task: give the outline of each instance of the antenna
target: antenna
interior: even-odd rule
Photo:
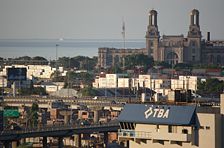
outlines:
[[[124,47],[123,47],[125,51],[125,25],[124,19],[122,16],[122,33],[123,41],[123,45]],[[125,82],[124,78],[124,74],[125,64],[125,55],[123,55],[123,59],[122,64],[123,62],[123,69],[122,67],[123,71],[122,69],[123,81],[123,97],[124,95],[124,90],[125,92],[124,88],[125,90],[125,85],[124,80]]]
[[[125,48],[125,25],[124,18],[122,18],[122,34],[124,45],[123,43],[124,46],[124,50]]]
[[[122,19],[122,31],[123,43],[123,47],[125,50],[125,24],[123,16]],[[125,58],[123,54],[123,70],[124,70],[125,63],[125,59],[124,58]]]

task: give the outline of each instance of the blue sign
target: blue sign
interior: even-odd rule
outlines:
[[[124,108],[118,118],[119,122],[124,122],[141,123],[152,124],[171,125],[191,125],[195,124],[196,116],[195,109],[196,111],[196,106],[187,106],[167,105],[147,104],[125,104]]]

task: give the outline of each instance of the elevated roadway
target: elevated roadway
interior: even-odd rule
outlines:
[[[58,101],[59,100],[69,105],[71,105],[72,108],[75,109],[83,105],[91,108],[92,107],[101,107],[107,108],[111,107],[116,109],[121,110],[126,102],[124,101],[126,100],[115,100],[117,101],[110,99],[101,99],[94,100],[91,98],[55,98],[57,97],[49,98],[38,97],[26,96],[22,96],[18,97],[4,97],[4,102],[9,105],[12,106],[21,106],[25,105],[28,106],[32,106],[32,103],[37,102],[40,108],[50,108],[52,102]]]
[[[73,125],[75,126],[69,125],[51,126],[47,126],[29,129],[15,130],[5,130],[0,133],[0,141],[12,141],[19,140],[23,138],[36,137],[67,137],[71,136],[75,134],[88,133],[101,132],[99,133],[112,132],[117,132],[120,127],[119,128],[119,123],[106,123],[104,124],[94,124],[86,126],[81,126]]]

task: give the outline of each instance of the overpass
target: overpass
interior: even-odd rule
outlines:
[[[47,137],[58,137],[58,144],[60,148],[63,147],[63,137],[69,137],[75,134],[79,135],[79,146],[81,146],[81,134],[90,134],[95,132],[104,133],[104,142],[107,143],[108,139],[108,132],[117,132],[120,127],[119,128],[119,123],[107,123],[103,124],[94,124],[87,126],[81,126],[73,125],[75,126],[69,125],[51,126],[47,126],[29,129],[25,129],[14,131],[16,130],[5,130],[1,132],[0,136],[0,140],[5,146],[7,148],[9,147],[10,142],[17,141],[24,138],[37,137],[43,137],[43,147],[47,147]]]
[[[98,107],[102,108],[102,107],[106,108],[110,108],[111,107],[120,110],[122,109],[125,103],[125,100],[121,100],[121,99],[115,101],[111,99],[107,100],[108,99],[100,99],[94,100],[90,98],[45,98],[39,97],[25,96],[22,96],[18,97],[4,97],[4,102],[11,106],[16,106],[16,107],[25,105],[28,106],[32,106],[32,103],[37,102],[40,108],[49,108],[51,105],[51,103],[57,100],[61,100],[65,103],[69,104],[74,109],[80,106],[80,105],[84,105],[88,107]]]

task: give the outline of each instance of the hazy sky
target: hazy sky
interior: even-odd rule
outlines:
[[[78,39],[121,39],[122,16],[124,18],[126,25],[126,29],[127,39],[144,39],[145,34],[148,23],[148,12],[153,8],[158,11],[158,24],[161,36],[162,35],[184,34],[186,36],[189,25],[189,12],[196,7],[200,12],[200,26],[204,37],[207,31],[211,31],[211,39],[224,39],[224,0],[0,0],[0,39],[57,39],[61,38]]]

